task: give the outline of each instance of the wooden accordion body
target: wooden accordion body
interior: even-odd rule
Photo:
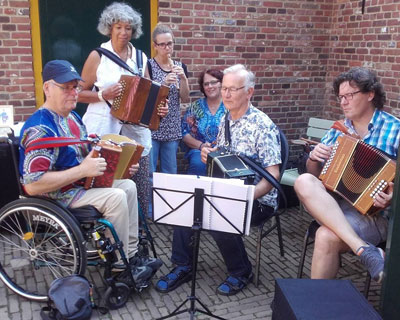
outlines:
[[[94,147],[93,157],[101,157],[105,158],[107,165],[106,169],[103,175],[95,177],[87,177],[85,183],[84,188],[87,189],[95,187],[103,187],[101,188],[111,187],[115,179],[126,179],[130,178],[129,169],[133,164],[137,164],[140,160],[144,147],[133,140],[126,137],[114,134],[108,134],[101,137],[101,140]]]
[[[340,195],[357,209],[361,214],[372,214],[381,209],[379,209],[373,206],[373,199],[379,191],[384,191],[387,187],[389,182],[394,181],[396,165],[395,162],[388,157],[382,152],[360,140],[345,135],[339,137],[333,147],[331,155],[325,164],[319,177],[326,188]]]
[[[111,109],[111,114],[116,118],[123,121],[141,125],[149,128],[152,130],[157,130],[160,122],[160,118],[157,113],[157,107],[160,105],[165,105],[169,92],[169,87],[139,76],[121,75],[119,82],[122,86],[122,91],[120,95],[114,99]]]

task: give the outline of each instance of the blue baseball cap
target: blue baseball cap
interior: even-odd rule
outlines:
[[[74,67],[71,63],[65,60],[51,60],[44,66],[42,74],[44,83],[45,82],[52,79],[59,83],[65,83],[74,80],[82,80],[82,79]]]

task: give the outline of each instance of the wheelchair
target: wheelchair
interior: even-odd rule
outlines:
[[[8,288],[22,297],[39,302],[48,302],[48,292],[50,285],[54,279],[74,274],[84,275],[86,270],[87,266],[99,266],[104,267],[104,279],[107,287],[105,292],[102,296],[101,304],[110,309],[117,309],[125,304],[132,290],[139,292],[149,284],[150,279],[141,283],[135,283],[132,274],[128,272],[131,281],[120,281],[118,276],[112,273],[113,263],[117,261],[117,250],[124,262],[126,270],[130,270],[128,261],[122,249],[123,245],[111,223],[105,219],[101,219],[101,215],[92,205],[74,209],[67,208],[58,202],[47,198],[35,197],[29,197],[25,195],[19,182],[18,161],[18,145],[10,139],[5,138],[1,142],[3,147],[8,145],[8,162],[3,169],[13,171],[19,193],[19,198],[3,206],[0,210],[0,278]],[[142,216],[139,240],[139,254],[148,254],[147,243],[151,243],[154,256],[156,256],[152,237]],[[113,237],[107,237],[110,233]]]

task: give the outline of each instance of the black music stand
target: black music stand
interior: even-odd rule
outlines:
[[[187,312],[190,314],[190,319],[194,319],[195,313],[198,312],[209,316],[216,319],[224,320],[226,319],[212,314],[211,311],[195,296],[196,278],[200,237],[200,233],[203,228],[203,220],[204,200],[206,200],[226,222],[232,226],[239,234],[243,235],[244,233],[235,226],[210,202],[209,198],[212,197],[232,200],[233,201],[243,201],[238,199],[223,197],[216,195],[205,194],[203,188],[195,188],[194,192],[181,191],[162,188],[153,187],[154,194],[157,194],[168,206],[171,210],[157,219],[154,219],[154,222],[162,223],[162,219],[178,209],[194,197],[193,218],[192,230],[194,231],[193,248],[192,275],[191,284],[191,292],[187,299],[180,304],[173,312],[166,316],[156,319],[158,320],[162,320]],[[175,208],[169,204],[166,200],[159,192],[163,191],[188,194],[190,196]],[[245,200],[246,205],[245,206],[243,231],[245,228],[248,206],[248,201]],[[185,309],[181,310],[186,303],[186,302],[190,302],[190,307]],[[195,306],[196,300],[203,309],[200,309]]]

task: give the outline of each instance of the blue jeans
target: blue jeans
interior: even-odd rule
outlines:
[[[188,159],[189,163],[188,172],[186,173],[193,175],[205,176],[206,174],[206,164],[204,164],[201,160],[201,154],[200,150],[194,149],[190,149],[185,156]]]
[[[156,171],[158,159],[160,159],[160,172],[165,173],[177,174],[177,151],[179,143],[179,140],[171,141],[161,141],[152,139],[151,162],[151,168],[152,172]]]
[[[252,267],[247,254],[242,237],[240,235],[222,232],[216,232],[210,231],[210,233],[216,242],[219,249],[222,255],[228,271],[228,274],[235,277],[239,277],[243,276],[248,277],[252,271]],[[174,264],[182,266],[192,266],[193,252],[193,247],[190,245],[193,234],[192,228],[176,227],[174,229],[171,260]],[[255,201],[253,207],[252,220],[264,221],[271,217],[274,211],[272,207],[259,205],[258,201]]]

